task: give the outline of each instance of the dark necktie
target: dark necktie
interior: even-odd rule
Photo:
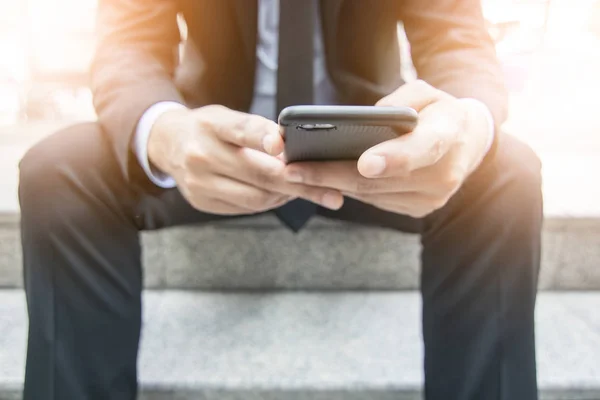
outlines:
[[[283,108],[292,105],[313,104],[313,62],[314,56],[313,41],[316,5],[314,0],[280,0],[279,38],[278,55],[277,90],[277,104],[276,117]],[[300,199],[296,199],[274,211],[280,220],[296,232],[300,230],[317,210],[317,206],[313,203]]]

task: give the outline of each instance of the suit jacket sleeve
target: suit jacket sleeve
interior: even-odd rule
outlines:
[[[129,181],[144,176],[131,149],[132,138],[137,124],[142,115],[151,105],[163,101],[184,102],[174,83],[173,76],[178,60],[178,46],[180,39],[176,16],[177,12],[176,0],[100,0],[98,6],[98,41],[91,72],[91,84],[94,97],[94,104],[100,123],[112,142],[116,156],[125,176]]]
[[[495,47],[486,29],[481,7],[480,0],[406,0],[399,3],[400,18],[404,24],[406,33],[411,46],[411,54],[419,77],[434,86],[459,98],[475,98],[487,105],[493,116],[497,128],[506,120],[508,97],[504,84],[502,68],[496,56]]]

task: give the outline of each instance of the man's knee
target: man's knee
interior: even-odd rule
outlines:
[[[111,157],[110,148],[98,125],[94,123],[87,123],[72,126],[56,133],[43,140],[31,148],[22,159],[19,165],[20,172],[19,185],[19,198],[22,214],[59,207],[64,202],[68,202],[69,196],[82,189],[92,191],[99,180],[98,175],[114,174],[114,179],[118,178],[116,163],[111,163]]]
[[[533,207],[541,209],[542,199],[542,185],[541,162],[539,158],[533,150],[526,144],[512,136],[504,134],[501,139],[496,157],[495,164],[497,181],[501,189],[507,190],[507,196],[512,196],[514,206],[528,208]]]
[[[472,205],[479,204],[487,208],[492,207],[500,219],[500,214],[516,216],[525,212],[542,211],[542,187],[541,164],[540,159],[529,146],[510,135],[502,134],[494,160],[477,171],[473,175],[465,185],[466,201]]]

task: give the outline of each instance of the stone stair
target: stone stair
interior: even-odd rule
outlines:
[[[178,227],[142,234],[145,288],[151,289],[252,290],[418,290],[420,244],[417,236],[379,228],[365,227],[317,218],[310,222],[307,229],[295,235],[283,227],[273,215],[266,215],[199,226]],[[545,221],[543,241],[543,264],[540,281],[540,290],[600,290],[600,218],[549,218]],[[20,237],[17,215],[0,214],[0,288],[22,288],[22,281]]]
[[[287,292],[231,293],[168,290],[146,292],[144,296],[144,326],[139,364],[142,400],[246,400],[251,399],[284,400],[421,400],[422,374],[422,347],[420,339],[420,299],[416,292]],[[537,312],[537,331],[538,373],[541,398],[547,400],[600,400],[600,294],[591,292],[545,292],[540,295]],[[0,294],[0,400],[19,400],[24,364],[26,321],[24,296],[22,290],[2,290]]]

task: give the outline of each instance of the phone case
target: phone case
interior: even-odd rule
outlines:
[[[285,158],[288,163],[303,161],[343,160],[357,160],[364,151],[380,143],[412,131],[416,125],[417,115],[415,111],[409,108],[363,106],[293,106],[283,110],[280,115],[279,122],[283,129],[283,135],[285,143]]]

